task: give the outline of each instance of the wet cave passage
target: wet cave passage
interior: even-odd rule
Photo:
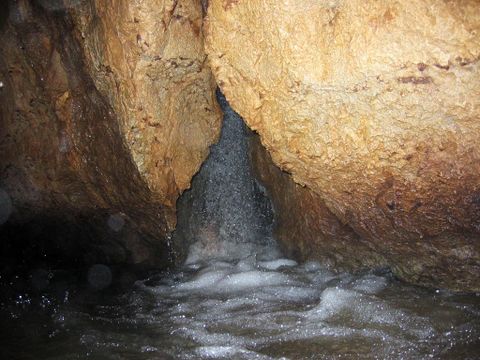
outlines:
[[[170,240],[173,247],[168,254],[178,260],[167,269],[137,269],[100,263],[73,269],[65,263],[48,261],[68,256],[68,242],[55,240],[63,246],[54,253],[38,248],[39,237],[30,230],[21,234],[23,239],[34,239],[34,243],[20,244],[22,252],[5,251],[11,257],[2,261],[1,354],[4,359],[205,359],[218,358],[222,359],[383,358],[434,358],[463,359],[476,357],[479,344],[480,318],[478,297],[408,285],[396,279],[389,271],[382,269],[354,273],[333,271],[316,261],[299,262],[284,256],[274,237],[274,211],[265,188],[252,176],[250,146],[255,137],[219,93],[219,101],[225,114],[221,137],[187,191],[178,200],[178,226]],[[104,216],[105,228],[120,237],[125,223],[122,217]],[[86,234],[84,244],[94,241],[83,228],[71,233],[62,232],[62,238],[78,242],[78,234]],[[44,238],[63,228],[44,226],[40,232]],[[26,254],[33,245],[36,256]],[[22,257],[31,261],[20,266]]]
[[[477,359],[480,352],[480,145],[480,75],[480,12],[478,1],[447,2],[422,0],[399,3],[368,1],[333,2],[186,0],[153,1],[71,0],[9,0],[0,3],[0,291],[0,359]]]

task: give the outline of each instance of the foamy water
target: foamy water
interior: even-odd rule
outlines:
[[[189,265],[169,278],[156,277],[136,283],[138,291],[151,295],[168,320],[171,335],[189,345],[172,355],[182,358],[294,359],[307,358],[357,358],[402,359],[452,357],[459,351],[474,354],[473,349],[479,345],[479,304],[467,304],[455,302],[458,297],[448,293],[430,292],[396,282],[387,275],[364,274],[355,276],[347,273],[334,274],[314,262],[299,264],[289,259],[280,259],[257,261],[253,256],[242,260],[229,262],[212,260]]]
[[[0,358],[6,359],[338,359],[477,359],[480,345],[480,298],[474,295],[456,295],[448,292],[427,290],[406,285],[395,280],[388,274],[334,274],[315,262],[299,264],[290,259],[269,258],[256,254],[239,260],[208,257],[175,270],[153,275],[120,292],[81,286],[78,282],[62,282],[54,273],[48,287],[40,292],[16,294],[14,301],[2,302],[0,309]]]

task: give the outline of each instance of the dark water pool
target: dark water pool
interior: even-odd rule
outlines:
[[[44,291],[17,292],[11,284],[4,284],[1,308],[0,351],[1,359],[376,359],[478,359],[480,346],[480,296],[426,290],[402,284],[387,274],[368,273],[361,275],[333,274],[314,262],[299,264],[287,259],[261,261],[249,256],[242,260],[213,259],[196,262],[175,271],[154,274],[127,287],[99,291],[78,281],[58,280],[53,272]]]

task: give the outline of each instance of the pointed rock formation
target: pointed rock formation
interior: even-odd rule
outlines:
[[[480,291],[480,3],[475,0],[443,1],[443,0],[416,0],[407,2],[377,2],[377,1],[239,1],[211,0],[208,11],[206,48],[216,80],[233,108],[259,133],[275,164],[292,175],[294,182],[307,187],[300,193],[311,192],[319,207],[328,209],[329,215],[318,214],[320,224],[324,216],[335,216],[341,224],[350,227],[377,257],[379,266],[386,262],[399,277],[417,284]],[[286,200],[284,195],[277,191],[272,196],[284,196],[282,210],[307,212],[304,217],[309,218],[307,206],[298,206],[298,199]],[[350,263],[363,263],[361,258],[351,258]]]
[[[145,263],[158,264],[159,258],[164,259],[168,234],[175,227],[175,202],[180,193],[189,186],[190,180],[208,154],[208,148],[218,137],[222,115],[215,100],[215,85],[206,63],[203,48],[202,10],[201,3],[193,0],[159,1],[155,0],[135,1],[34,1],[23,0],[12,2],[1,22],[0,91],[0,185],[12,206],[5,234],[20,235],[18,224],[36,223],[34,238],[44,239],[45,247],[60,249],[67,241],[65,235],[79,238],[78,250],[72,257],[88,261]],[[57,229],[58,237],[53,233],[52,226]],[[8,226],[17,226],[14,233]]]

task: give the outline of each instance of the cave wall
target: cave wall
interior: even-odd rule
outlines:
[[[325,266],[334,271],[358,271],[376,268],[383,268],[388,266],[388,262],[369,242],[364,240],[347,224],[343,223],[329,209],[321,197],[308,188],[295,182],[290,175],[275,165],[269,153],[261,143],[259,135],[250,137],[249,150],[252,169],[257,179],[265,186],[275,211],[275,218],[274,235],[285,255],[301,261],[318,260]]]
[[[177,198],[182,191],[189,187],[191,179],[207,156],[209,147],[220,135],[221,113],[215,98],[216,84],[207,63],[203,43],[203,11],[200,0],[146,0],[133,2],[128,0],[112,1],[97,0],[83,2],[70,8],[75,26],[75,36],[83,51],[87,70],[99,91],[117,114],[120,133],[142,177],[154,194],[165,205],[174,209]],[[175,215],[172,213],[171,227],[175,227]]]
[[[479,291],[480,249],[480,120],[480,2],[473,0],[452,1],[420,0],[406,2],[348,1],[234,1],[212,0],[208,6],[206,47],[211,66],[218,83],[230,104],[259,135],[276,165],[290,174],[294,181],[310,192],[318,205],[314,213],[325,206],[340,222],[354,231],[378,259],[379,264],[388,263],[399,277],[418,284]],[[294,194],[289,206],[281,209],[305,209],[307,219],[310,212]],[[320,226],[325,215],[317,214],[323,218],[308,224],[297,215],[308,226]],[[272,196],[279,196],[284,204],[286,196],[277,191]],[[360,257],[351,259],[352,263],[363,263]]]
[[[208,69],[204,65],[203,41],[201,24],[202,8],[200,2],[190,1],[44,1],[9,1],[9,9],[2,19],[0,59],[0,154],[0,186],[11,207],[8,222],[2,228],[2,248],[13,246],[23,234],[55,252],[64,253],[65,258],[88,262],[148,263],[155,266],[165,262],[168,238],[175,224],[175,200],[189,184],[190,179],[208,153],[208,146],[218,138],[221,116],[213,94],[215,87]],[[75,243],[72,238],[78,240],[74,252],[65,245]]]
[[[42,239],[40,248],[51,247],[60,253],[68,251],[66,243],[80,243],[71,257],[89,258],[88,262],[163,263],[170,234],[176,225],[175,204],[208,154],[208,147],[218,139],[222,117],[214,96],[215,78],[230,104],[259,135],[267,154],[258,141],[252,144],[252,158],[256,172],[269,191],[276,209],[278,238],[287,252],[301,259],[316,258],[336,268],[354,269],[389,266],[401,278],[416,284],[479,291],[480,249],[480,119],[480,8],[477,0],[418,0],[407,2],[343,1],[209,1],[207,22],[204,18],[207,2],[195,0],[87,0],[9,0],[9,10],[0,19],[2,47],[0,51],[0,221],[9,220],[0,230],[0,236],[14,238],[21,228],[28,238]]]

